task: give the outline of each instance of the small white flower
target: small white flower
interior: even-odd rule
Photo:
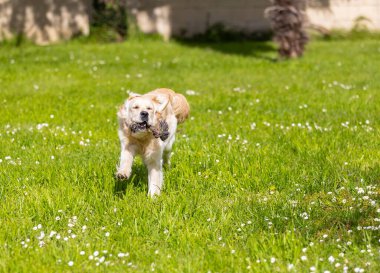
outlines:
[[[330,256],[328,259],[329,262],[332,263],[336,260],[335,259],[333,256]]]
[[[80,253],[78,253],[82,256],[85,255],[85,251],[80,251]]]
[[[301,260],[304,261],[308,260],[307,259],[307,256],[301,256]]]
[[[44,231],[41,231],[40,236],[39,235],[38,239],[41,240],[45,237],[45,235]]]
[[[68,263],[68,267],[69,265],[70,267],[74,265],[74,262],[73,261],[69,261]]]
[[[360,194],[363,194],[365,192],[363,188],[357,188],[357,192]]]
[[[109,231],[108,233],[107,231],[105,234],[106,237],[109,237],[110,235]]]
[[[193,95],[197,95],[199,94],[195,91],[191,90],[187,90],[186,92],[185,90],[186,95],[193,96]]]
[[[270,261],[271,263],[275,263],[276,262],[276,258],[272,257],[271,257]]]

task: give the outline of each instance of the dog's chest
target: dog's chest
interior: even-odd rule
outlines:
[[[157,153],[162,149],[162,141],[159,139],[151,137],[146,137],[148,138],[137,139],[135,138],[131,139],[130,143],[133,148],[135,151],[135,153],[140,155],[144,157],[144,158],[148,158]]]

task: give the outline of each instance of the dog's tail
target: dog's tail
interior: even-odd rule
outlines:
[[[178,121],[178,123],[182,123],[188,118],[190,110],[190,107],[185,97],[181,94],[175,93],[172,98],[172,106],[176,117]]]

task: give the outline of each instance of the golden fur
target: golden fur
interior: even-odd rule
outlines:
[[[131,173],[133,160],[136,155],[140,155],[148,169],[149,190],[148,195],[153,196],[156,194],[160,194],[163,183],[162,166],[162,162],[169,164],[172,146],[175,140],[175,135],[177,124],[182,123],[188,118],[190,109],[189,105],[186,99],[183,95],[176,93],[172,90],[164,88],[160,88],[143,95],[136,94],[132,94],[119,109],[118,113],[119,127],[118,133],[121,145],[121,150],[120,163],[118,167],[117,174],[118,178],[125,179],[129,178]],[[135,132],[129,128],[132,123],[140,123],[143,121],[141,117],[142,112],[146,112],[148,116],[146,119],[147,126],[152,127],[158,126],[162,120],[166,122],[168,126],[168,138],[164,140],[154,137],[151,131],[147,130],[143,130]]]

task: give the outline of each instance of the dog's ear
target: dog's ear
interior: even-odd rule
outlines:
[[[133,99],[137,97],[140,97],[141,95],[137,93],[131,92],[130,91],[129,96],[127,100],[128,101]]]
[[[131,92],[130,91],[129,96],[125,101],[123,105],[121,107],[125,108],[124,109],[124,111],[128,112],[129,104],[132,99],[136,98],[141,96],[142,95],[135,93]]]
[[[118,107],[118,111],[117,114],[118,118],[125,118],[126,116],[126,105],[125,103],[123,104]]]
[[[170,97],[167,95],[161,94],[163,95],[158,95],[156,96],[152,99],[156,107],[156,111],[159,112],[163,112],[168,105],[170,101]]]

